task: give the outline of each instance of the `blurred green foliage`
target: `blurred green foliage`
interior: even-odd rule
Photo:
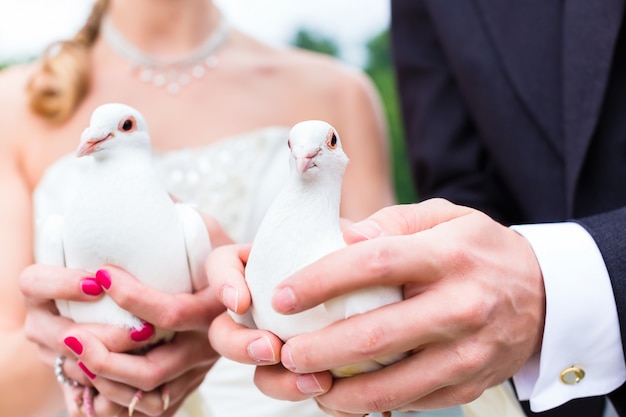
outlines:
[[[388,131],[391,143],[391,152],[392,172],[397,199],[399,203],[410,203],[416,201],[416,194],[409,168],[396,87],[395,77],[392,65],[388,30],[385,30],[366,43],[367,56],[363,69],[369,76],[376,87],[384,107]],[[309,31],[302,29],[294,37],[293,45],[305,49],[328,54],[340,58],[340,49],[334,40]]]
[[[397,92],[397,87],[391,58],[389,30],[385,30],[370,40],[367,44],[368,57],[364,69],[378,89],[385,111],[389,136],[391,141],[391,153],[394,183],[398,202],[403,203],[415,202],[417,198],[409,167],[401,114]]]
[[[292,44],[300,48],[318,52],[338,57],[340,52],[337,43],[331,39],[320,35],[312,31],[304,29],[300,29],[295,35],[295,39]]]

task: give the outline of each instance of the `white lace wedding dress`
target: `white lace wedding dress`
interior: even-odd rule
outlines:
[[[165,152],[155,152],[155,162],[162,175],[165,186],[174,197],[216,218],[234,240],[241,242],[251,241],[265,212],[284,182],[288,169],[288,156],[287,137],[289,129],[285,127],[269,127],[244,134],[233,136],[203,147]],[[208,374],[199,390],[188,398],[175,417],[318,417],[325,416],[313,400],[298,402],[279,401],[264,396],[253,383],[254,366],[240,364],[221,358]],[[67,155],[50,166],[34,192],[34,211],[36,230],[43,220],[50,215],[63,213],[67,198],[67,191],[75,187],[86,162],[85,158],[77,158],[73,155]],[[459,416],[455,411],[448,414],[433,413],[438,416]]]

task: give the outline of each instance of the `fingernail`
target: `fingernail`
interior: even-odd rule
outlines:
[[[282,348],[281,351],[281,361],[283,365],[283,366],[292,371],[295,371],[296,369],[295,363],[294,363],[291,350],[289,346],[285,344]]]
[[[83,353],[83,346],[78,339],[72,336],[71,336],[64,338],[64,342],[75,354],[80,355]]]
[[[131,330],[130,335],[131,339],[136,342],[141,342],[145,341],[149,339],[154,335],[155,331],[154,326],[149,323],[144,323],[140,329],[135,329]]]
[[[94,278],[84,278],[81,282],[81,288],[84,294],[93,296],[97,296],[103,293],[103,290],[98,281]]]
[[[170,403],[170,392],[169,385],[166,383],[162,386],[161,391],[161,397],[163,404],[163,411],[167,411],[169,407]]]
[[[295,295],[293,291],[290,287],[284,287],[277,290],[274,295],[272,303],[275,310],[280,313],[286,313],[291,311],[295,309],[296,303],[296,299]]]
[[[247,348],[248,353],[253,360],[260,363],[276,363],[276,356],[270,341],[266,335],[265,337],[257,339],[250,343]]]
[[[234,312],[237,312],[238,304],[238,291],[230,286],[225,286],[222,290],[222,301],[228,309]]]
[[[79,361],[78,364],[78,365],[89,378],[93,380],[94,378],[95,380],[96,375],[89,370],[84,363]]]
[[[101,269],[96,272],[96,279],[99,283],[100,285],[106,289],[110,289],[111,283],[111,278],[110,274],[107,270],[103,269]]]
[[[314,374],[302,374],[297,378],[296,383],[299,390],[304,394],[318,394],[324,392],[317,379]]]
[[[349,229],[353,232],[366,238],[367,239],[371,239],[379,237],[383,235],[383,232],[378,223],[372,220],[367,219],[360,222],[356,222],[349,226]]]

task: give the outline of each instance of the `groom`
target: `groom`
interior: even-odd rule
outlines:
[[[623,244],[626,234],[626,26],[623,22],[624,2],[611,0],[525,1],[505,0],[392,0],[393,48],[412,167],[420,198],[440,197],[481,210],[505,225],[564,221],[572,219],[581,224],[594,239],[608,270],[614,294],[605,294],[606,303],[617,306],[622,340],[626,340],[626,249]],[[601,417],[605,399],[599,397],[575,401],[540,415]],[[626,416],[626,395],[622,384],[621,395],[616,391],[610,396],[616,408]],[[576,337],[585,338],[593,333],[593,329],[581,329]],[[556,322],[556,332],[565,331],[566,324]],[[576,389],[579,397],[585,384],[584,378]],[[559,348],[570,352],[577,347],[565,345]],[[561,337],[544,333],[544,350],[547,338]],[[570,306],[584,311],[588,305]],[[618,352],[623,355],[623,343]],[[537,252],[536,243],[529,239]]]

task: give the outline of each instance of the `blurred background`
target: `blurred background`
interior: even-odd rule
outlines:
[[[288,0],[215,0],[229,20],[238,28],[268,43],[275,45],[291,45],[332,55],[351,65],[358,66],[368,74],[374,83],[384,104],[392,150],[393,175],[398,201],[402,203],[414,202],[416,198],[408,169],[389,47],[389,0],[318,0],[311,2]],[[71,37],[80,27],[91,8],[92,0],[21,0],[17,2],[2,0],[0,4],[0,69],[34,59],[52,41]]]

